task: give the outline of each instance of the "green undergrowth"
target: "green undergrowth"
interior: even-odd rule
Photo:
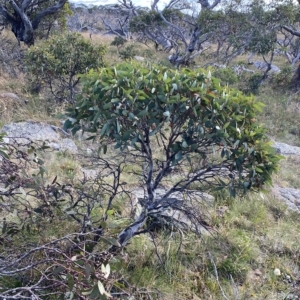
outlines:
[[[244,199],[224,200],[216,204],[215,209],[212,213],[212,229],[199,239],[191,234],[186,234],[182,236],[177,232],[162,233],[156,232],[150,234],[138,236],[124,250],[124,260],[116,260],[112,265],[114,269],[119,270],[131,285],[145,288],[149,292],[159,290],[162,294],[152,299],[223,299],[223,293],[230,299],[286,299],[287,295],[296,295],[297,278],[299,278],[300,238],[298,233],[300,229],[299,218],[297,214],[287,210],[284,205],[266,194],[254,194]],[[277,277],[274,273],[274,269],[279,269],[282,274]]]
[[[298,108],[297,104],[299,100],[299,96],[294,92],[289,89],[283,89],[280,91],[273,86],[268,84],[262,86],[260,94],[257,97],[258,100],[265,104],[265,107],[262,114],[260,116],[260,120],[267,129],[268,133],[270,137],[277,141],[281,141],[296,146],[300,146],[300,124],[299,120],[300,111]]]

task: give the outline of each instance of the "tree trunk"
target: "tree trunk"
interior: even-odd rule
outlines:
[[[28,9],[29,5],[32,5],[32,1],[26,0],[21,1],[21,4],[18,5],[14,0],[10,0],[9,3],[14,13],[10,13],[3,5],[0,5],[0,14],[10,23],[12,27],[12,31],[16,37],[19,42],[23,41],[26,45],[30,46],[34,44],[34,30],[37,29],[40,23],[43,18],[49,15],[54,14],[63,7],[67,0],[59,0],[58,3],[36,14],[34,10],[35,16],[31,21],[30,17],[32,16],[26,14],[26,9]],[[38,3],[35,5],[38,6]]]
[[[180,55],[178,52],[169,56],[169,61],[174,65],[178,67],[181,65],[189,65],[192,57],[192,55],[195,50],[197,44],[198,44],[201,32],[201,29],[199,25],[197,24],[194,29],[192,34],[191,37],[190,41],[185,50],[185,54],[181,56]]]

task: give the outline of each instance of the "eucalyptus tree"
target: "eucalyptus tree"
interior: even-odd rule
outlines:
[[[95,70],[81,77],[84,89],[79,100],[70,112],[70,117],[64,125],[74,133],[81,130],[97,143],[84,159],[84,163],[96,167],[98,174],[95,179],[89,180],[84,176],[72,181],[48,174],[44,164],[42,151],[49,148],[46,144],[39,146],[31,142],[11,145],[3,142],[4,134],[0,135],[0,193],[2,213],[0,217],[0,269],[0,299],[103,299],[119,297],[122,292],[132,296],[131,287],[121,285],[124,281],[124,273],[109,267],[124,247],[138,235],[159,230],[181,236],[187,232],[197,238],[203,228],[208,229],[207,207],[212,201],[205,192],[228,190],[231,196],[242,195],[251,190],[257,190],[270,181],[272,173],[277,169],[279,157],[269,143],[261,126],[254,120],[262,105],[252,96],[245,96],[240,92],[221,85],[219,81],[201,69],[194,71],[187,69],[176,70],[163,67],[137,64],[133,62]],[[138,185],[143,191],[133,210],[133,192]],[[62,162],[61,170],[69,174],[69,168]],[[99,144],[103,154],[96,151]],[[17,137],[10,139],[19,141]]]
[[[198,55],[203,52],[203,44],[207,41],[218,45],[214,55],[217,60],[227,64],[240,54],[245,53],[254,54],[262,57],[263,61],[267,66],[271,65],[276,50],[284,48],[285,55],[292,61],[296,60],[295,47],[295,41],[283,46],[277,35],[285,30],[286,34],[298,36],[300,31],[296,31],[298,9],[292,1],[273,1],[269,2],[255,1],[227,1],[223,0],[207,1],[190,1],[172,0],[162,7],[159,0],[154,1],[149,9],[134,6],[131,1],[122,0],[119,5],[130,11],[133,16],[130,20],[129,26],[131,31],[138,34],[145,39],[153,41],[158,49],[160,45],[163,50],[173,51],[169,58],[170,62],[176,66],[187,65]],[[286,44],[288,39],[284,39]]]
[[[92,71],[85,77],[82,97],[70,113],[70,117],[65,123],[65,129],[71,128],[73,133],[81,129],[91,133],[89,138],[98,142],[104,155],[116,155],[115,151],[121,151],[118,157],[132,167],[131,176],[136,176],[137,183],[145,190],[140,200],[140,206],[132,222],[121,231],[118,236],[119,246],[125,246],[128,241],[136,235],[151,229],[152,220],[171,226],[192,230],[197,234],[201,233],[201,227],[205,226],[203,204],[207,201],[204,193],[227,188],[232,196],[244,193],[253,188],[258,189],[271,179],[271,175],[277,168],[278,157],[268,143],[262,127],[255,122],[255,115],[261,108],[261,103],[255,101],[254,96],[244,96],[241,92],[222,87],[220,83],[202,70],[192,71],[188,69],[172,70],[163,67],[125,63],[96,71]],[[176,211],[185,216],[185,222],[176,218]],[[162,186],[166,187],[163,193],[157,191]],[[174,213],[168,214],[169,209]]]
[[[122,5],[135,12],[135,17],[131,19],[130,26],[131,31],[140,33],[146,38],[154,42],[157,48],[162,45],[163,50],[174,50],[173,54],[169,56],[169,60],[172,64],[177,66],[184,65],[188,65],[194,57],[203,51],[202,50],[201,44],[208,39],[209,35],[203,33],[202,25],[197,22],[199,11],[213,10],[222,0],[216,0],[211,3],[206,0],[196,2],[192,1],[171,0],[163,9],[158,9],[159,0],[155,0],[152,4],[150,9],[138,11],[130,1],[123,0]]]
[[[56,14],[66,5],[68,0],[0,0],[0,13],[7,22],[11,25],[11,29],[15,36],[19,42],[23,41],[26,45],[30,46],[34,44],[35,36],[35,32],[41,24],[43,20],[47,19],[47,17],[52,16]]]

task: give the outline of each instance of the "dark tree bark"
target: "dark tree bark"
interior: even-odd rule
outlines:
[[[34,44],[34,32],[38,27],[43,18],[49,15],[55,14],[58,10],[62,8],[67,1],[68,0],[60,0],[55,4],[46,8],[39,12],[36,12],[35,6],[49,2],[49,0],[40,1],[24,0],[18,2],[14,0],[7,0],[4,4],[0,5],[0,13],[12,27],[12,31],[16,37],[19,42],[23,41],[26,45],[30,46]]]

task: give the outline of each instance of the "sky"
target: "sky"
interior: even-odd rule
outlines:
[[[69,0],[70,2],[75,3],[80,3],[88,5],[91,4],[95,5],[99,5],[114,4],[119,2],[116,0]],[[149,7],[151,2],[152,1],[142,0],[132,0],[133,4],[145,7]],[[162,2],[164,2],[163,0]]]

